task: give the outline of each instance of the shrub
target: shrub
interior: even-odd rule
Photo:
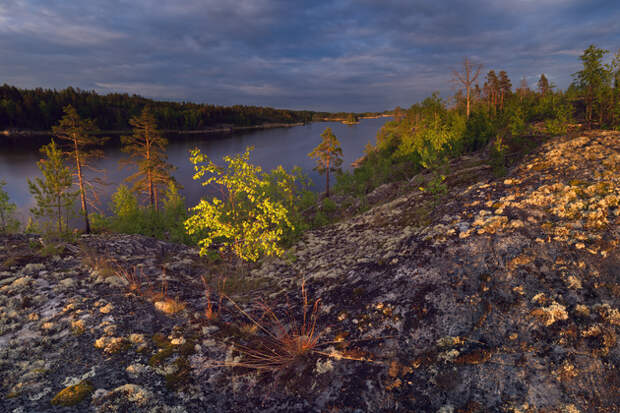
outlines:
[[[13,217],[14,213],[16,209],[16,204],[9,202],[9,197],[7,193],[2,189],[6,185],[6,181],[0,180],[0,233],[9,233],[16,232],[19,228],[20,225],[18,220]]]
[[[194,165],[196,173],[193,178],[197,180],[204,178],[203,187],[215,182],[222,190],[224,200],[215,197],[210,201],[203,199],[191,209],[195,213],[185,221],[185,227],[190,235],[201,234],[201,239],[198,240],[201,255],[205,254],[214,243],[220,243],[220,250],[229,249],[242,260],[255,261],[263,255],[281,255],[283,251],[279,244],[283,237],[286,228],[293,226],[288,217],[288,211],[281,201],[272,199],[266,191],[269,183],[262,174],[261,168],[250,164],[249,160],[251,148],[247,148],[244,154],[231,157],[225,156],[226,167],[218,167],[197,149],[192,150],[190,160]]]
[[[462,143],[464,151],[474,151],[484,147],[496,133],[496,128],[492,120],[485,111],[476,111],[471,113],[470,118],[467,120],[465,130],[462,137]]]
[[[493,169],[494,174],[499,177],[506,174],[506,154],[507,146],[503,142],[503,138],[498,135],[492,146],[490,155],[491,157],[490,162]]]
[[[553,117],[549,119],[545,120],[545,128],[547,133],[551,135],[561,135],[567,133],[567,126],[572,120],[572,108],[570,104],[566,103],[555,106],[553,113]]]
[[[158,211],[150,207],[140,207],[134,193],[124,184],[120,185],[112,196],[110,208],[112,216],[105,216],[98,214],[93,214],[92,218],[93,228],[99,231],[106,230],[119,233],[140,234],[170,241],[191,244],[195,242],[185,231],[184,222],[187,217],[187,209],[185,205],[185,199],[180,195],[176,186],[171,182],[166,190],[163,201],[163,208]]]

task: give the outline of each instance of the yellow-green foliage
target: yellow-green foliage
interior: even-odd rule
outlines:
[[[60,391],[51,401],[51,405],[71,406],[75,405],[86,398],[90,394],[94,391],[94,387],[87,381],[83,381],[75,385],[70,386]]]
[[[221,249],[230,248],[235,255],[244,260],[255,261],[263,255],[280,255],[284,252],[279,245],[285,230],[293,226],[289,220],[287,208],[279,201],[269,196],[267,190],[269,183],[262,175],[262,169],[249,163],[249,159],[251,148],[247,148],[244,154],[224,157],[226,167],[218,167],[197,149],[192,150],[190,160],[194,165],[195,171],[194,180],[203,180],[202,185],[216,184],[223,189],[224,200],[215,197],[210,201],[202,199],[199,204],[190,209],[195,213],[185,223],[185,227],[190,235],[201,235],[198,243],[201,248],[200,253],[204,255],[214,243],[221,244]]]
[[[4,180],[0,180],[0,233],[8,233],[16,231],[19,227],[19,221],[16,220],[13,215],[16,209],[16,204],[9,202],[9,197],[7,193],[3,190],[3,186],[7,184]]]

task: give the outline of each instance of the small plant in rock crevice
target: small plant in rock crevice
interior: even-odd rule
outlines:
[[[261,316],[254,315],[256,311],[246,310],[242,307],[228,295],[222,294],[223,298],[230,302],[236,311],[249,322],[236,327],[237,333],[232,335],[233,339],[231,346],[232,352],[225,361],[212,361],[212,367],[239,367],[264,371],[281,371],[300,363],[308,357],[313,355],[340,360],[351,360],[382,364],[383,362],[355,354],[348,355],[333,349],[329,350],[324,348],[333,345],[342,345],[342,340],[337,339],[328,341],[322,339],[325,330],[320,328],[319,321],[319,310],[322,299],[310,300],[304,281],[302,281],[301,290],[301,318],[295,317],[289,305],[283,316],[277,314],[274,308],[259,302],[256,309]],[[370,341],[381,340],[381,338],[371,338],[358,340],[348,340],[349,343],[356,341]],[[228,326],[236,329],[233,325]]]

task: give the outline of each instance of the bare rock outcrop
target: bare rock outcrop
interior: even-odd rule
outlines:
[[[42,247],[38,237],[21,235],[0,238],[0,410],[10,412],[51,411],[125,412],[264,411],[280,412],[337,411],[521,412],[564,411],[568,412],[615,411],[619,399],[620,323],[620,133],[595,131],[581,135],[552,139],[499,180],[480,167],[475,184],[455,183],[444,198],[414,190],[350,219],[306,234],[283,258],[267,261],[257,268],[233,270],[216,262],[207,263],[192,249],[133,235],[86,236],[55,251]],[[308,347],[288,359],[279,352],[282,345]],[[295,325],[315,328],[292,332]],[[311,305],[319,298],[316,313]]]

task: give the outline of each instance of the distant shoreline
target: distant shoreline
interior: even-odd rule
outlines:
[[[269,129],[278,128],[285,128],[303,126],[308,123],[300,122],[295,123],[265,123],[260,125],[240,126],[223,125],[215,127],[197,130],[161,130],[160,132],[164,134],[183,135],[223,134],[241,131]],[[22,138],[32,138],[52,136],[53,132],[50,130],[7,129],[9,130],[0,130],[0,143],[10,140],[14,140]],[[132,130],[106,130],[97,132],[95,135],[99,136],[112,135],[128,135],[132,133]],[[346,119],[334,119],[324,118],[315,122],[340,122],[344,124],[354,124],[352,123],[347,123]],[[376,119],[388,117],[392,117],[392,115],[380,115],[369,117],[361,117],[358,119]]]
[[[205,134],[228,133],[232,133],[236,131],[253,130],[290,127],[303,126],[304,122],[300,122],[296,123],[267,123],[259,125],[243,126],[221,126],[197,130],[161,130],[160,132],[164,134],[176,134],[180,135],[189,134]],[[13,130],[9,129],[9,130],[0,131],[0,136],[7,138],[38,137],[54,135],[52,131],[21,130],[17,129]],[[97,135],[118,135],[131,134],[133,130],[110,130],[108,131],[100,131],[95,134]]]

